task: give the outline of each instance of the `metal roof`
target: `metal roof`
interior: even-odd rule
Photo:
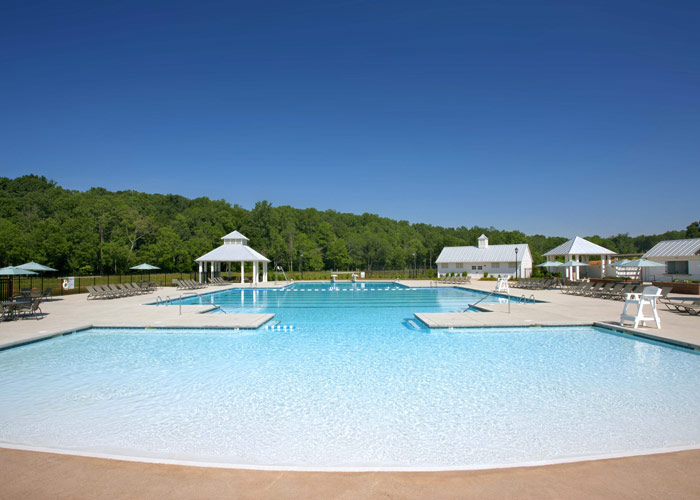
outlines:
[[[518,262],[524,257],[525,253],[530,254],[529,247],[527,244],[511,244],[507,245],[491,245],[487,248],[480,248],[473,246],[449,247],[444,247],[436,260],[436,263],[459,263],[482,262],[515,262],[515,249],[518,248]]]
[[[203,255],[195,260],[197,262],[269,262],[271,261],[247,245],[229,244],[224,244],[219,247]]]
[[[249,240],[249,239],[236,230],[226,235],[221,238],[223,240],[234,239],[238,239]]]
[[[543,254],[545,256],[580,255],[614,255],[615,252],[577,236],[576,237],[566,242]]]
[[[700,255],[700,238],[694,239],[674,240],[666,241],[662,241],[658,243],[644,255],[644,258],[661,257],[687,257]]]

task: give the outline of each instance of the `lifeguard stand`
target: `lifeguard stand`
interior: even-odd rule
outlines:
[[[626,298],[624,307],[620,319],[620,324],[623,325],[625,321],[630,321],[634,323],[634,328],[637,328],[640,322],[644,327],[646,321],[655,321],[657,329],[661,329],[660,319],[657,310],[657,300],[661,294],[661,290],[657,287],[649,286],[644,288],[641,294],[637,293],[628,293]],[[627,313],[629,305],[637,305],[637,310],[636,314]],[[644,306],[648,305],[651,309],[652,316],[644,316]]]

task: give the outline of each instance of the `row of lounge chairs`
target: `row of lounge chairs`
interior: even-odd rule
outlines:
[[[218,277],[210,277],[208,280],[211,285],[220,286],[225,286],[231,284],[223,279],[224,278]]]
[[[642,293],[644,285],[626,284],[598,283],[579,283],[561,290],[564,293],[574,295],[615,300],[625,300],[628,294],[633,293]],[[671,287],[664,287],[661,291],[661,300],[667,300],[667,297],[671,290]]]
[[[148,282],[143,282],[139,285],[132,283],[87,286],[88,294],[87,299],[109,299],[152,293],[157,287],[156,283]]]
[[[456,276],[444,275],[433,282],[436,284],[467,284],[471,283],[471,276]]]
[[[512,288],[518,288],[534,290],[554,289],[562,286],[562,281],[558,278],[546,278],[542,279],[534,278],[523,278],[518,281],[509,282],[509,286]]]
[[[174,279],[177,286],[177,290],[192,290],[197,289],[206,288],[207,285],[198,282],[190,279],[186,280],[180,280]]]

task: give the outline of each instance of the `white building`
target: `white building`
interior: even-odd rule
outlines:
[[[220,276],[222,263],[227,264],[227,270],[230,274],[231,268],[231,263],[240,263],[241,279],[241,283],[244,283],[245,262],[252,262],[253,266],[253,284],[259,283],[259,264],[262,263],[262,282],[267,282],[267,264],[271,261],[247,245],[248,239],[238,231],[234,231],[222,237],[223,243],[221,246],[196,259],[199,264],[199,281],[203,283],[207,270],[207,264],[209,264],[210,270],[210,277]]]
[[[489,245],[487,237],[482,234],[478,241],[478,246],[444,247],[436,260],[438,275],[467,273],[471,276],[480,277],[486,272],[490,275],[497,276],[515,276],[517,271],[517,277],[530,277],[532,270],[532,258],[528,244]]]
[[[647,252],[643,257],[647,259],[665,264],[665,268],[658,267],[646,268],[644,272],[645,279],[662,280],[662,273],[669,279],[700,280],[700,238],[691,239],[664,241],[660,242]]]

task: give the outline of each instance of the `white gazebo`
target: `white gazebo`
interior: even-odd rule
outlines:
[[[610,264],[610,256],[616,254],[615,252],[577,236],[542,255],[550,262],[555,261],[557,256],[563,256],[567,262],[573,260],[588,264],[591,255],[600,255],[601,259],[601,276],[605,278],[605,266]],[[566,276],[571,279],[580,279],[580,268],[577,266],[566,268]]]
[[[206,270],[207,262],[210,266],[211,277],[220,275],[222,263],[226,263],[228,273],[231,269],[231,263],[240,262],[241,270],[241,284],[244,280],[245,262],[253,262],[253,284],[258,283],[259,267],[259,263],[262,263],[262,282],[267,282],[267,264],[271,261],[261,254],[248,246],[248,239],[238,231],[234,231],[222,237],[223,243],[221,246],[196,259],[199,264],[199,282],[202,282],[203,274]]]

